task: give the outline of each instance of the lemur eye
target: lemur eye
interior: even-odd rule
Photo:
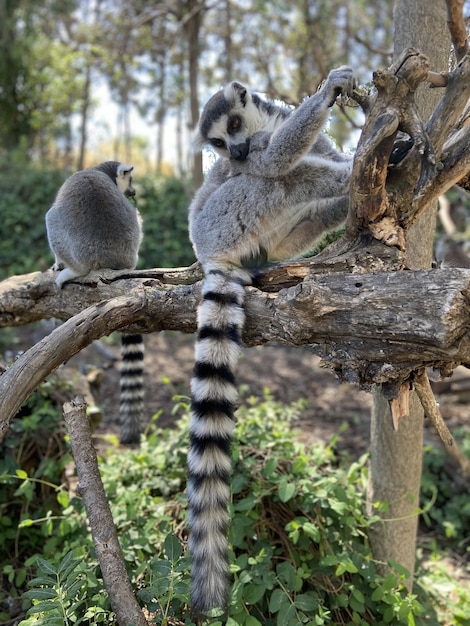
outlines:
[[[225,142],[221,139],[211,139],[210,141],[211,145],[215,148],[223,149],[226,147]]]
[[[228,133],[232,133],[240,129],[241,125],[241,118],[238,116],[234,116],[229,120],[228,127]]]

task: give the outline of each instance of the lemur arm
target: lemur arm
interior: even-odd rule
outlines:
[[[258,175],[271,178],[277,177],[288,172],[309,150],[314,143],[325,124],[330,108],[339,94],[349,92],[353,86],[353,73],[349,67],[343,66],[330,72],[325,82],[319,91],[305,100],[286,120],[279,129],[274,132],[267,147],[258,151],[254,150],[249,157],[252,163],[256,165]]]

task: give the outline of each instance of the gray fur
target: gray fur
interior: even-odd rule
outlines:
[[[199,309],[194,373],[191,383],[192,394],[190,432],[191,445],[188,457],[189,548],[192,560],[192,611],[197,616],[207,613],[211,608],[227,608],[229,586],[227,537],[230,470],[230,450],[237,399],[237,389],[234,374],[242,343],[245,285],[251,283],[251,274],[242,266],[290,258],[310,249],[321,234],[341,224],[346,217],[349,203],[348,193],[352,159],[337,151],[322,132],[330,107],[339,93],[348,92],[353,86],[352,71],[345,66],[331,72],[320,91],[306,100],[294,111],[265,102],[238,82],[232,82],[210,99],[202,113],[195,143],[198,147],[211,144],[221,157],[212,168],[189,208],[189,232],[196,254],[204,269],[202,300]]]
[[[97,167],[77,172],[67,179],[59,190],[53,205],[46,214],[46,224],[49,244],[55,255],[55,269],[60,271],[56,279],[57,286],[62,287],[68,280],[87,275],[90,271],[103,268],[114,269],[134,269],[137,263],[139,247],[142,239],[141,219],[137,209],[122,195],[126,190],[133,195],[130,173],[133,167],[123,165],[117,162],[105,162]]]
[[[114,161],[107,161],[93,168],[77,172],[65,181],[59,190],[53,205],[46,214],[46,223],[49,245],[55,256],[54,270],[60,271],[55,282],[60,289],[66,282],[86,275],[92,270],[103,269],[134,269],[137,263],[139,247],[142,239],[142,224],[140,215],[137,210],[124,196],[135,196],[131,173],[134,167]],[[143,410],[143,364],[144,348],[141,334],[122,335],[121,343],[120,412],[122,443],[139,443]]]
[[[213,127],[206,131],[205,141],[214,146],[223,143],[223,147],[215,147],[221,156],[209,173],[204,184],[197,193],[189,209],[190,236],[201,264],[217,260],[239,266],[242,258],[258,256],[260,247],[264,249],[268,260],[275,261],[292,257],[308,250],[322,233],[341,224],[347,216],[349,183],[352,159],[336,150],[322,131],[328,115],[329,108],[339,91],[348,91],[352,86],[352,70],[343,67],[331,72],[321,90],[307,99],[292,113],[286,115],[286,107],[279,107],[275,113],[257,105],[250,97],[242,107],[235,88],[227,88],[222,92],[231,94],[236,116],[244,116],[238,133],[222,132],[231,118],[232,112],[216,116]],[[209,102],[202,116],[206,126],[211,114]],[[237,149],[241,155],[248,144],[249,150],[244,158],[230,157]],[[200,145],[204,138],[201,129],[196,142]]]

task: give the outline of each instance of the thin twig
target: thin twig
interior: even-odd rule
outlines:
[[[446,450],[458,465],[462,474],[468,478],[470,475],[470,460],[465,456],[460,448],[455,441],[443,419],[438,406],[435,400],[426,371],[423,368],[415,377],[413,381],[414,387],[426,414],[431,421],[443,443]]]

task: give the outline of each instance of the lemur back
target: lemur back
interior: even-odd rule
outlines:
[[[190,449],[188,459],[189,546],[192,560],[192,609],[196,616],[207,613],[211,608],[227,608],[229,583],[227,532],[229,523],[228,511],[231,464],[230,451],[237,398],[235,371],[242,344],[245,286],[251,283],[250,268],[268,262],[291,258],[310,249],[321,234],[341,224],[346,218],[349,202],[349,183],[352,159],[336,150],[322,131],[330,108],[339,94],[348,92],[354,87],[351,68],[341,67],[331,72],[321,89],[293,111],[263,100],[238,82],[232,82],[208,101],[201,115],[196,146],[211,145],[220,155],[189,207],[189,232],[196,254],[203,267],[202,301],[198,310],[198,330],[195,349],[195,366],[191,386]]]
[[[52,206],[46,214],[46,225],[49,244],[55,256],[54,270],[60,271],[55,282],[61,289],[68,281],[87,275],[90,271],[102,268],[115,269],[134,269],[137,263],[139,247],[142,239],[142,225],[139,211],[125,198],[136,194],[132,185],[132,167],[115,161],[107,161],[93,168],[77,172],[67,179],[59,190]],[[140,441],[141,423],[143,411],[143,342],[141,334],[123,334],[121,344],[122,362],[121,366],[120,399],[121,443],[133,443]]]

